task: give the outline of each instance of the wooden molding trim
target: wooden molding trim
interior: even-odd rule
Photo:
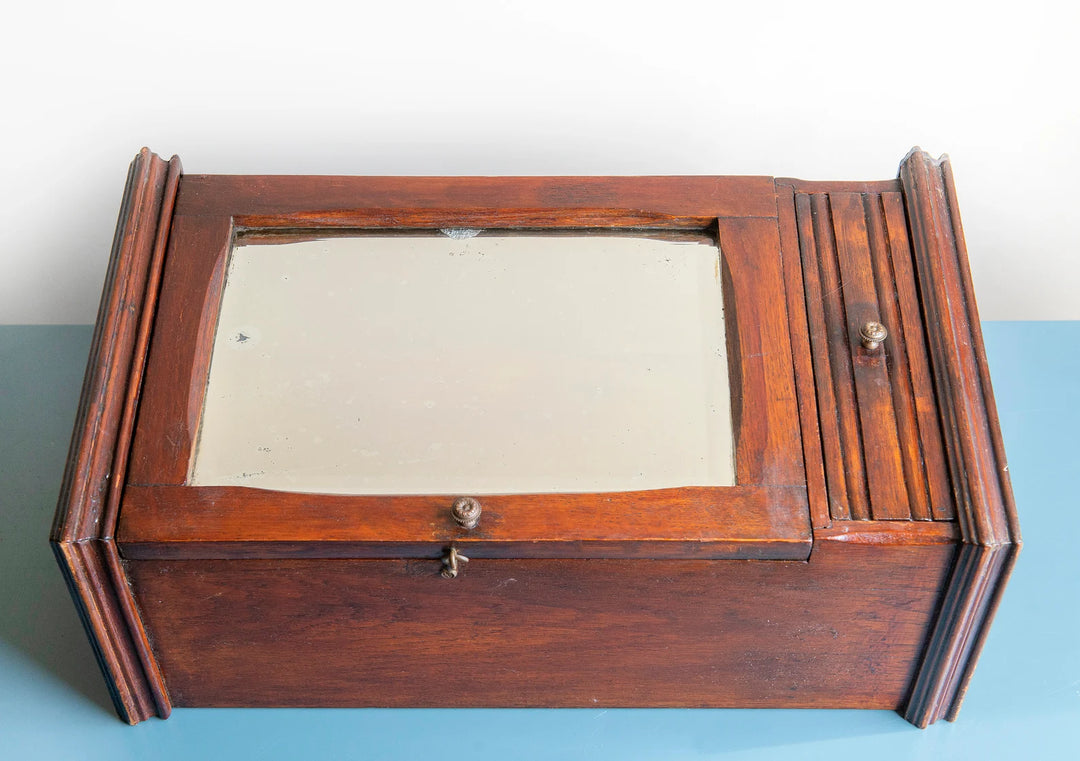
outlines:
[[[988,628],[1020,546],[1020,535],[982,338],[951,168],[945,155],[936,161],[916,147],[904,159],[898,172],[907,210],[933,371],[962,543],[904,716],[921,728],[943,717],[952,720],[957,713]]]
[[[502,227],[551,226],[556,219],[561,226],[627,226],[704,227],[717,217],[776,217],[773,178],[740,176],[532,177],[420,177],[254,175],[186,175],[177,207],[177,215],[217,216],[226,208],[239,227],[332,227],[487,226]]]
[[[171,706],[158,665],[153,656],[114,541],[114,531],[154,307],[181,170],[178,157],[167,162],[144,148],[131,163],[92,343],[69,455],[50,540],[108,683],[117,713],[132,725],[153,715],[168,717]]]
[[[709,486],[582,495],[546,494],[484,495],[484,523],[469,531],[454,523],[447,509],[454,495],[393,496],[308,494],[231,486],[127,486],[117,538],[124,559],[170,558],[189,559],[263,557],[343,557],[374,558],[441,557],[448,542],[475,558],[619,558],[623,557],[806,560],[812,541],[804,489],[797,487],[729,487],[720,501]]]
[[[779,229],[792,356],[794,368],[809,507],[813,530],[831,526],[831,517],[823,454],[823,446],[811,351],[809,323],[799,233],[796,219],[793,186],[778,180],[776,184]]]

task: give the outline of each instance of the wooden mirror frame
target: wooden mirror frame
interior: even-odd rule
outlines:
[[[358,557],[436,556],[451,538],[476,557],[611,557],[805,559],[810,552],[811,535],[779,241],[768,184],[763,178],[439,178],[186,176],[175,207],[132,448],[118,534],[127,557],[345,556]],[[395,231],[460,227],[559,232],[582,230],[699,231],[718,234],[724,278],[735,439],[736,485],[588,494],[519,494],[483,496],[484,519],[478,529],[465,532],[448,519],[447,509],[456,495],[386,496],[311,495],[232,486],[187,486],[229,254],[238,235],[272,231]]]

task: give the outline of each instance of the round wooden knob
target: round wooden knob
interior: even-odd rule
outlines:
[[[468,529],[476,528],[482,512],[481,504],[475,499],[470,497],[459,497],[453,503],[451,507],[451,514],[454,520],[462,527]]]

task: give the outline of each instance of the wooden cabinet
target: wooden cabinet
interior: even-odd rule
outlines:
[[[891,708],[921,726],[955,713],[1020,543],[948,162],[913,150],[894,181],[842,183],[752,177],[446,178],[197,176],[144,150],[132,164],[52,540],[123,719],[166,717],[171,706],[735,706]]]

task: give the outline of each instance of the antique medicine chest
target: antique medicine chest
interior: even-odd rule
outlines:
[[[131,166],[52,540],[122,717],[133,723],[184,706],[739,706],[892,708],[920,726],[954,716],[1020,543],[949,167],[916,149],[904,159],[898,180],[846,183],[742,177],[446,178],[197,176],[144,150]]]

